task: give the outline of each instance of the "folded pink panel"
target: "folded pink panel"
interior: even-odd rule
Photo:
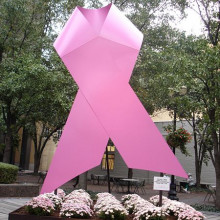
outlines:
[[[174,155],[130,86],[129,81],[133,69],[142,43],[143,35],[114,5],[111,4],[103,8],[91,10],[77,7],[68,21],[62,32],[54,44],[55,48],[74,79],[79,87],[79,91],[75,100],[52,162],[43,186],[41,192],[42,193],[51,191],[78,175],[100,164],[108,139],[111,138],[125,161],[128,167],[132,168],[148,170],[166,173],[184,177],[187,177],[187,175]]]

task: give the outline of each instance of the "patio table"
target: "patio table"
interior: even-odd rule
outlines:
[[[140,181],[137,179],[132,179],[126,178],[128,179],[120,179],[123,181],[127,182],[128,184],[127,183],[128,189],[127,193],[130,194],[131,192],[130,191],[130,187],[132,183],[136,183]]]
[[[97,177],[97,182],[99,183],[97,183],[99,186],[100,180],[103,180],[104,181],[106,175],[98,175],[96,174],[93,176]]]

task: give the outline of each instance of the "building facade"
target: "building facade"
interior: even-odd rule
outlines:
[[[109,157],[110,175],[117,177],[128,177],[128,168],[116,147],[110,146],[112,147],[108,147]],[[187,173],[191,173],[194,179],[196,178],[195,171],[194,140],[193,142],[193,138],[190,143],[187,144],[187,149],[190,155],[191,156],[186,156],[181,153],[180,150],[176,149],[176,156],[179,161]],[[48,142],[44,150],[41,159],[40,171],[47,171],[48,169],[54,153],[56,149],[57,144],[55,144],[51,138]],[[158,114],[152,118],[162,135],[166,137],[167,133],[164,129],[166,126],[173,123],[167,111]],[[207,166],[204,164],[202,167],[201,179],[201,183],[206,183],[215,184],[216,180],[215,175],[215,169],[210,159]],[[147,183],[152,183],[154,176],[159,176],[160,174],[155,172],[144,170],[139,170],[133,169],[133,178],[145,179]],[[100,165],[88,171],[88,179],[92,174],[107,175],[106,166],[106,156],[103,151],[103,157],[101,161],[100,160]],[[27,156],[25,157],[29,157],[29,162],[25,169],[33,170],[34,166],[34,151],[33,142],[29,141],[31,146]],[[192,134],[192,129],[188,122],[184,121],[177,121],[177,128],[183,127]],[[15,162],[19,166],[21,146],[16,153]],[[177,180],[183,180],[179,177],[176,177]],[[154,159],[157,160],[157,158]]]

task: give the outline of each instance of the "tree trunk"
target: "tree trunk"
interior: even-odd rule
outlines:
[[[201,183],[200,185],[201,179],[201,171],[198,167],[198,169],[196,169],[196,187],[200,187]],[[198,166],[199,168],[199,165]]]
[[[128,178],[131,179],[133,178],[133,170],[134,169],[130,168],[128,170]]]
[[[216,163],[215,161],[216,169],[215,167],[216,173],[216,208],[220,209],[220,156],[217,156],[219,157],[215,159]]]
[[[3,156],[5,145],[5,138],[3,132],[0,131],[0,162],[4,161],[3,160]]]
[[[215,164],[214,164],[216,175],[216,206],[219,210],[220,208],[220,145],[216,128],[215,124],[216,120],[215,115],[216,112],[215,109],[213,109],[209,111],[209,116],[211,123],[211,135],[213,143],[214,153]]]
[[[14,158],[11,158],[14,156],[13,149],[13,132],[15,132],[16,131],[12,130],[12,127],[16,127],[16,119],[15,114],[14,116],[10,110],[10,103],[8,103],[6,113],[4,109],[3,110],[3,116],[5,123],[7,127],[5,138],[5,146],[3,158],[3,162],[8,163],[12,163],[14,160]]]
[[[0,64],[2,62],[3,54],[4,48],[3,50],[3,45],[0,44]]]
[[[3,158],[3,162],[6,163],[10,163],[11,159],[12,143],[12,132],[9,130],[11,129],[9,129],[6,134],[5,137],[5,146]]]
[[[23,129],[22,140],[21,146],[20,161],[19,167],[22,169],[27,170],[29,169],[29,164],[31,145],[31,140],[26,129],[25,130],[25,126]]]
[[[199,162],[198,151],[197,143],[195,142],[194,148],[195,154],[195,164],[196,178],[196,186],[198,187],[200,186],[201,172],[200,166]]]
[[[197,137],[196,130],[195,117],[193,113],[192,123],[193,121],[193,131],[194,141],[194,145],[195,161],[196,177],[196,186],[199,187],[200,187],[201,174],[201,170],[200,163],[202,163],[202,160],[201,162],[199,157],[198,150],[198,146]]]
[[[43,136],[44,128],[42,131],[40,135],[39,139],[38,141],[38,136],[37,131],[36,124],[34,124],[36,133],[32,136],[32,138],[34,142],[35,153],[34,156],[34,174],[37,174],[39,170],[41,157],[44,149],[45,149],[47,143],[50,138],[51,136],[52,138],[53,133],[57,131],[61,127],[57,127],[49,133],[45,140],[43,140]]]
[[[212,136],[214,148],[215,167],[216,175],[216,206],[219,210],[220,208],[220,154],[219,143],[217,134],[213,129],[212,134]]]
[[[34,174],[38,174],[39,168],[40,166],[41,154],[37,152],[35,152],[34,159]]]

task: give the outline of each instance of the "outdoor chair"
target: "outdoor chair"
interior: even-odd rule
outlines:
[[[215,187],[214,187],[210,185],[206,185],[207,194],[206,195],[204,199],[205,202],[207,198],[208,202],[211,197],[212,197],[215,203],[216,199],[216,192]]]
[[[107,184],[108,182],[108,176],[106,174],[103,180],[103,184]]]
[[[93,174],[91,174],[91,180],[92,184],[95,184],[93,185],[98,184],[98,178]]]
[[[140,180],[142,181],[136,182],[134,184],[134,188],[135,186],[134,193],[137,193],[138,195],[140,189],[142,193],[145,194],[146,194],[145,185],[145,180]]]
[[[119,179],[119,187],[121,187],[122,191],[123,193],[124,191],[124,187],[128,188],[128,182],[125,181],[121,179]]]
[[[99,181],[100,179],[100,184],[104,184],[103,185],[107,183],[107,175],[106,175],[102,177],[98,177],[100,178]]]
[[[123,193],[124,191],[123,186],[124,182],[119,179],[121,178],[113,177],[113,180],[112,191],[115,187],[115,191],[118,192],[119,192],[120,187],[121,188]]]
[[[119,185],[119,178],[117,178],[113,177],[112,180],[113,184],[112,187],[112,191],[115,187],[115,189],[118,193]]]

